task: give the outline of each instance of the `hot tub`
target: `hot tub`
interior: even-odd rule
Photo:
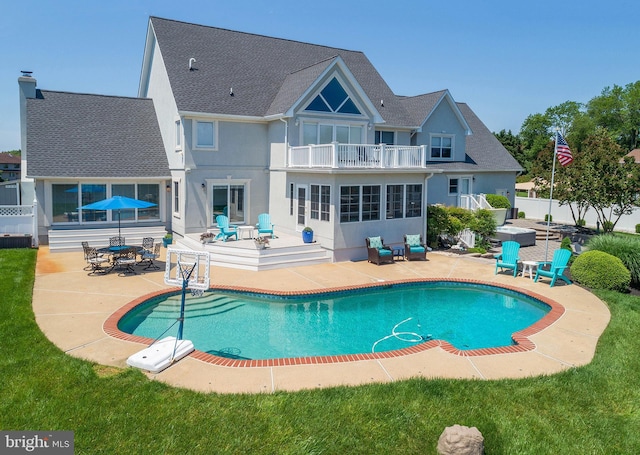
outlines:
[[[532,246],[536,245],[536,230],[510,226],[500,226],[496,228],[496,238],[502,241],[515,241],[519,243],[521,247]]]

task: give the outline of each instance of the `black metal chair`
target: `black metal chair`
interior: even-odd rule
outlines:
[[[104,268],[104,265],[109,263],[109,259],[105,257],[94,248],[88,247],[85,250],[85,254],[89,265],[91,269],[90,275],[97,274],[101,274],[108,273],[111,269],[111,267]]]
[[[121,251],[115,258],[114,263],[114,267],[118,268],[119,272],[119,275],[136,274],[136,272],[133,267],[136,263],[137,251],[137,247],[130,247]]]
[[[158,270],[161,268],[153,262],[160,257],[160,250],[161,244],[157,242],[153,247],[153,249],[149,251],[145,250],[141,252],[141,259],[138,265],[142,265],[147,262],[147,266],[143,270],[153,269]]]
[[[121,236],[113,236],[115,237],[110,237],[109,242],[109,246],[124,246],[125,244],[125,238]]]

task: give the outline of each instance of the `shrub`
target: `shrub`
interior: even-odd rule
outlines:
[[[635,231],[636,233],[640,233],[640,224],[636,224],[635,227]]]
[[[451,236],[455,236],[462,231],[465,227],[463,223],[459,218],[452,216],[450,216],[448,226],[447,233],[451,235]]]
[[[525,219],[526,217],[526,216],[525,212],[521,211],[519,211],[518,214],[518,218],[521,219]]]
[[[505,196],[494,194],[486,194],[486,199],[489,204],[494,208],[511,208],[511,205],[509,201]]]
[[[571,267],[571,275],[574,280],[579,283],[593,289],[601,289],[612,290],[620,292],[627,292],[631,279],[630,273],[620,259],[605,252],[595,250],[591,250],[583,253],[576,258]]]
[[[449,216],[445,206],[439,205],[429,205],[427,208],[427,243],[433,248],[437,247],[438,241],[438,237],[441,233],[449,231]]]
[[[547,222],[552,222],[552,215],[548,214],[545,214],[544,221]]]
[[[561,242],[560,248],[565,249],[566,249],[573,252],[572,243],[570,237],[564,237]]]
[[[477,246],[483,248],[488,249],[490,246],[490,239],[495,233],[497,224],[492,212],[485,209],[480,209],[475,212],[475,218],[474,222],[469,228],[476,233],[479,237]]]
[[[603,222],[603,228],[604,232],[608,233],[613,232],[614,224],[613,222],[607,220]]]
[[[578,219],[576,225],[582,227],[584,227],[586,225],[586,221],[583,219]]]
[[[640,239],[636,239],[628,236],[624,237],[620,237],[610,234],[605,234],[592,237],[585,246],[590,250],[596,250],[604,252],[619,258],[631,274],[631,279],[634,286],[640,285]]]

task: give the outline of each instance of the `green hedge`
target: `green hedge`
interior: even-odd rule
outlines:
[[[601,289],[612,290],[620,292],[626,292],[631,282],[631,274],[620,259],[605,252],[595,250],[591,250],[583,253],[575,259],[571,268],[571,276],[573,280],[583,285],[593,289]]]
[[[590,250],[596,250],[604,252],[619,258],[631,274],[631,280],[634,285],[640,285],[640,239],[634,238],[630,236],[621,237],[614,234],[605,234],[592,237],[585,246]]]
[[[511,208],[511,205],[509,201],[505,196],[494,194],[486,194],[486,201],[490,204],[492,208]]]

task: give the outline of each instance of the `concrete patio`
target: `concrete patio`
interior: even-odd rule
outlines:
[[[217,267],[212,268],[211,284],[271,290],[307,290],[418,278],[449,278],[470,279],[516,287],[525,292],[536,293],[560,303],[566,311],[557,321],[529,338],[536,347],[526,352],[472,356],[463,356],[450,353],[441,347],[437,347],[401,357],[338,363],[239,368],[215,365],[198,360],[192,354],[158,374],[147,374],[151,379],[204,392],[237,393],[268,393],[280,390],[293,391],[303,389],[403,380],[412,377],[493,379],[522,377],[551,374],[588,363],[592,360],[599,337],[609,322],[610,314],[606,305],[593,295],[577,285],[558,284],[551,289],[546,279],[535,284],[530,278],[514,277],[507,273],[494,274],[494,260],[435,252],[429,254],[427,261],[404,261],[378,266],[365,262],[345,262],[256,272]],[[137,275],[121,276],[112,273],[104,276],[89,276],[81,252],[50,254],[48,247],[40,247],[38,254],[33,300],[33,308],[37,322],[46,336],[67,354],[105,365],[126,368],[126,360],[130,355],[143,349],[144,345],[114,338],[104,333],[103,324],[111,314],[129,302],[143,295],[170,288],[163,283],[164,267],[157,271],[144,271],[139,268]]]

